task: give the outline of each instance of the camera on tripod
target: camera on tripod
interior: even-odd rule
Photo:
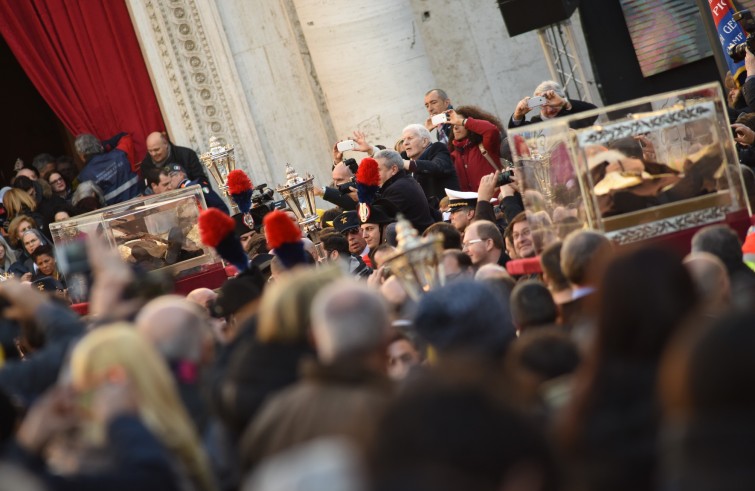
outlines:
[[[755,20],[749,10],[744,9],[733,14],[733,19],[739,23],[747,35],[745,42],[730,47],[728,51],[729,56],[734,62],[738,63],[744,60],[747,50],[755,54]]]

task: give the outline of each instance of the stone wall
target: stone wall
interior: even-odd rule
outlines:
[[[321,183],[329,180],[332,143],[351,134],[354,129],[365,131],[372,142],[392,146],[404,126],[427,118],[423,105],[424,92],[436,86],[447,90],[454,104],[476,104],[507,119],[517,101],[543,80],[551,78],[536,33],[509,38],[495,0],[385,0],[377,1],[353,0],[127,0],[172,140],[205,152],[210,135],[218,135],[237,146],[239,165],[251,173],[254,182],[283,183],[285,162],[289,162],[301,173],[313,173]],[[593,76],[583,50],[581,58],[589,80]]]

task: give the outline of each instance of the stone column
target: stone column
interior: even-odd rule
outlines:
[[[193,148],[199,153],[208,151],[210,136],[218,136],[235,146],[238,166],[246,171],[254,182],[271,182],[272,176],[249,110],[215,2],[202,0],[126,0],[169,134],[176,144]]]
[[[426,51],[427,47],[417,27],[409,0],[333,0],[326,2],[319,0],[291,0],[294,5],[327,105],[337,136],[345,139],[355,129],[363,130],[372,144],[382,143],[391,149],[405,125],[412,123],[424,123],[427,116],[423,105],[424,93],[436,85]]]

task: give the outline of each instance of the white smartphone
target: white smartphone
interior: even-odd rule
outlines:
[[[448,120],[446,113],[445,112],[443,113],[437,114],[433,116],[432,116],[431,120],[432,124],[436,126],[442,124],[446,123]]]
[[[547,98],[543,96],[536,96],[529,98],[527,101],[528,107],[531,109],[545,105],[547,102]]]
[[[339,152],[343,152],[352,150],[357,147],[355,146],[357,145],[355,141],[349,139],[347,140],[341,141],[337,143],[337,149]]]

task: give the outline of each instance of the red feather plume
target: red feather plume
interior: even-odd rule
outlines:
[[[252,190],[253,186],[251,181],[244,171],[238,169],[232,171],[228,174],[226,183],[230,194],[240,194],[244,192]]]
[[[210,247],[216,248],[219,243],[231,233],[235,231],[235,223],[234,219],[216,208],[208,208],[200,213],[198,220],[201,241],[206,245]]]
[[[367,158],[362,159],[359,165],[356,176],[356,181],[361,184],[369,186],[380,186],[380,178],[378,170],[378,163],[375,159],[367,157]]]
[[[298,227],[285,212],[278,210],[274,210],[266,215],[263,221],[267,243],[270,248],[275,249],[279,247],[283,244],[296,242],[301,240],[302,236],[301,231]]]

